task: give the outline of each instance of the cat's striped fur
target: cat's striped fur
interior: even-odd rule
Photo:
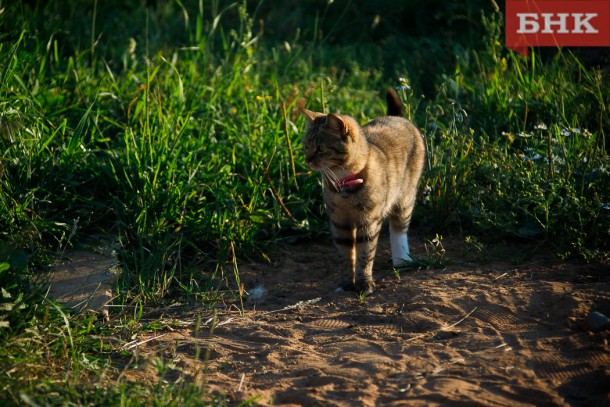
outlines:
[[[374,120],[362,127],[353,118],[343,115],[317,113],[304,109],[303,113],[307,119],[308,124],[303,144],[307,164],[313,169],[322,172],[324,197],[330,221],[330,227],[336,249],[348,265],[342,280],[343,287],[371,293],[375,287],[372,270],[379,235],[384,219],[389,219],[390,237],[393,263],[396,268],[411,260],[407,232],[416,200],[417,189],[424,165],[426,150],[422,136],[414,125],[402,117],[403,111],[402,104],[393,88],[388,88],[386,95],[389,115]]]

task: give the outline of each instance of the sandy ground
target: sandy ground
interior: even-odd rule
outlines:
[[[503,406],[526,405],[610,405],[610,357],[608,321],[603,315],[610,315],[610,265],[560,261],[551,255],[538,253],[517,264],[505,258],[523,257],[523,247],[503,247],[490,254],[497,260],[480,262],[480,254],[468,254],[456,239],[453,244],[446,244],[448,263],[445,268],[407,271],[396,277],[390,266],[388,241],[381,241],[375,268],[378,287],[372,296],[362,299],[355,294],[334,292],[337,258],[331,244],[313,243],[282,247],[271,253],[271,263],[251,263],[237,260],[241,279],[252,296],[244,302],[243,316],[234,304],[220,309],[215,320],[204,318],[196,330],[193,315],[179,315],[168,309],[157,319],[168,328],[153,332],[141,331],[134,340],[121,346],[135,352],[141,360],[165,360],[168,367],[159,378],[158,363],[139,363],[137,368],[125,367],[122,376],[129,380],[194,381],[226,397],[231,406],[245,400],[255,400],[256,404],[305,406],[482,405]],[[411,238],[415,257],[427,257],[421,237]]]
[[[116,273],[116,262],[114,258],[102,254],[84,250],[71,250],[60,262],[53,267],[48,279],[47,296],[61,303],[78,311],[96,311],[108,316],[107,305],[113,297],[113,283]]]

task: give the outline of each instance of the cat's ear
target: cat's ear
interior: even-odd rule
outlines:
[[[324,116],[324,114],[315,112],[305,109],[301,109],[302,114],[306,117],[308,124],[311,124],[316,118]]]
[[[332,114],[328,114],[327,119],[326,125],[332,128],[337,130],[341,135],[342,137],[346,137],[348,135],[349,131],[347,124],[342,118],[338,116],[331,113]]]

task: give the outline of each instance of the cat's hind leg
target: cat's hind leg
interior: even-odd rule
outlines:
[[[410,251],[408,240],[408,230],[414,205],[414,199],[413,199],[405,205],[396,209],[390,217],[389,222],[391,251],[392,255],[392,262],[394,267],[402,267],[407,265],[413,261]]]
[[[404,266],[413,261],[410,252],[407,232],[403,232],[397,231],[390,226],[390,241],[392,256],[392,262],[394,267],[399,267]]]

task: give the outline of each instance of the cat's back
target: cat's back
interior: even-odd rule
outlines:
[[[384,116],[373,120],[363,127],[364,133],[369,142],[382,150],[398,148],[411,148],[422,143],[423,141],[419,132],[413,124],[404,118],[396,116]]]

